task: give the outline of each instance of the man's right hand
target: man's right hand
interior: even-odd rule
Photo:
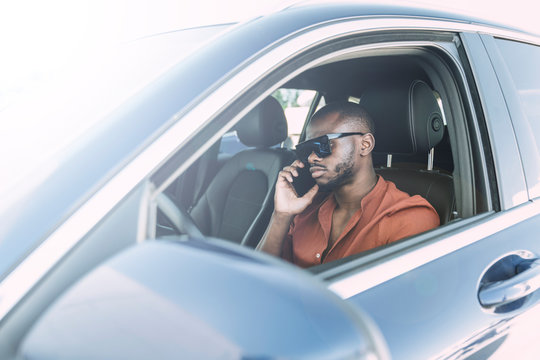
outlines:
[[[284,167],[282,171],[279,173],[276,185],[274,205],[275,207],[274,212],[280,215],[291,216],[296,215],[304,211],[312,202],[318,191],[318,185],[315,185],[303,196],[299,198],[292,184],[294,178],[299,176],[297,168],[301,168],[305,166],[301,161],[296,160],[289,166]]]
[[[297,169],[305,166],[298,160],[286,167],[279,173],[276,185],[274,204],[274,211],[268,227],[261,241],[257,247],[257,249],[280,257],[282,253],[283,243],[289,229],[292,220],[294,216],[304,211],[313,200],[318,190],[318,185],[314,185],[304,196],[298,197],[297,193],[292,185],[293,179],[299,175]]]

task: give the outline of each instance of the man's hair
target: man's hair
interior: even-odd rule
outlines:
[[[342,101],[340,102],[336,102],[330,103],[318,110],[312,117],[310,122],[313,122],[330,114],[337,113],[341,121],[364,128],[375,136],[375,125],[369,113],[361,106],[352,102]]]

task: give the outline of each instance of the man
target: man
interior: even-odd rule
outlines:
[[[417,195],[411,196],[397,189],[393,183],[386,181],[375,173],[371,154],[375,145],[374,124],[368,113],[359,105],[347,102],[329,104],[314,114],[306,130],[306,141],[297,145],[297,153],[304,154],[304,162],[297,160],[279,173],[275,193],[275,208],[269,225],[258,249],[283,258],[304,268],[335,260],[389,243],[439,226],[439,218],[433,207],[423,198]],[[304,195],[299,197],[292,185],[294,178],[298,177],[299,169],[308,166],[316,184]]]

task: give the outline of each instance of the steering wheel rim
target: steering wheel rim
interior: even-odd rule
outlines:
[[[177,231],[181,234],[186,234],[192,237],[199,238],[204,238],[204,236],[188,212],[178,206],[166,193],[162,192],[156,196],[156,202],[158,207],[171,223],[175,229]]]

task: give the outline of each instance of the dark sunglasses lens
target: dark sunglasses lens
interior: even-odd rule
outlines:
[[[298,144],[296,147],[295,152],[297,156],[302,162],[307,163],[307,160],[309,156],[314,150],[313,144],[309,142],[303,142],[305,143]]]
[[[326,157],[330,155],[331,153],[329,142],[328,138],[325,136],[321,138],[323,139],[316,138],[318,139],[314,139],[314,147],[316,148],[315,152],[318,157]]]
[[[301,161],[306,162],[309,156],[313,151],[319,157],[325,157],[330,155],[331,153],[328,139],[325,135],[317,138],[313,139],[300,143],[296,147],[296,153],[298,157]]]

